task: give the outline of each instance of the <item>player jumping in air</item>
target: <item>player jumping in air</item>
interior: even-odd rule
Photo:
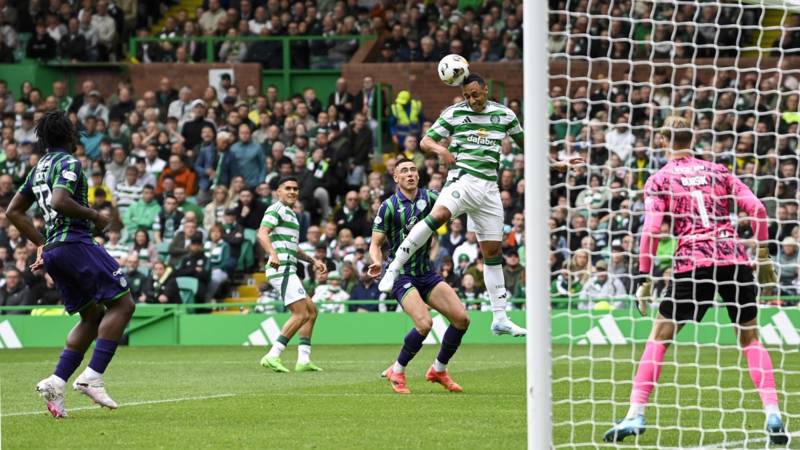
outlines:
[[[674,259],[673,296],[661,301],[656,319],[633,381],[629,411],[623,420],[604,434],[604,442],[619,441],[645,432],[645,407],[659,377],[664,356],[670,344],[688,321],[700,322],[718,292],[726,307],[748,365],[751,378],[760,395],[766,416],[766,428],[772,444],[785,444],[788,440],[781,417],[770,355],[759,340],[757,329],[757,287],[748,257],[742,244],[737,241],[736,231],[730,220],[731,202],[751,216],[754,235],[760,243],[758,251],[758,281],[762,284],[775,282],[776,278],[768,250],[768,227],[764,206],[742,182],[721,165],[694,158],[692,154],[692,132],[688,121],[677,116],[666,119],[660,138],[668,148],[669,162],[647,181],[645,188],[645,217],[640,248],[640,272],[646,278],[637,291],[640,310],[645,315],[651,295],[650,271],[659,240],[660,227],[666,215],[672,222],[672,230],[679,240]]]
[[[292,209],[299,195],[299,187],[297,178],[290,176],[280,178],[277,191],[278,201],[266,210],[257,235],[259,241],[269,258],[266,273],[269,283],[279,293],[285,305],[291,311],[291,316],[281,329],[281,334],[268,352],[261,360],[261,365],[280,373],[290,372],[280,360],[281,354],[292,337],[299,331],[300,337],[297,362],[295,368],[296,372],[315,371],[323,370],[310,361],[312,332],[317,316],[317,308],[305,291],[301,282],[296,273],[296,268],[298,260],[313,264],[314,271],[321,274],[327,272],[324,262],[311,258],[298,248],[300,227],[296,214]]]
[[[56,418],[65,417],[67,413],[64,402],[65,388],[68,380],[81,364],[84,354],[94,340],[95,348],[89,365],[73,384],[73,388],[88,397],[100,406],[116,409],[118,404],[107,394],[102,376],[114,355],[119,341],[135,309],[126,280],[117,262],[90,237],[91,224],[102,231],[110,222],[110,217],[90,208],[87,199],[88,182],[78,159],[71,154],[75,141],[76,129],[64,112],[47,112],[36,125],[36,133],[47,152],[31,171],[8,207],[7,216],[13,225],[38,248],[36,260],[30,267],[32,271],[43,267],[55,282],[68,314],[80,313],[80,320],[69,334],[54,373],[38,383],[36,389],[46,401],[49,412]],[[26,213],[35,201],[43,214],[45,222],[45,237],[39,233]]]
[[[450,392],[461,392],[463,388],[450,378],[446,366],[457,350],[469,325],[469,318],[463,305],[454,291],[431,266],[430,257],[430,236],[414,254],[413,258],[401,267],[399,276],[392,287],[392,294],[414,323],[414,327],[406,335],[402,349],[395,363],[381,375],[387,377],[394,391],[401,394],[410,394],[405,379],[405,368],[421,347],[432,326],[432,321],[428,306],[438,311],[448,319],[450,324],[443,336],[441,350],[426,375],[427,381],[439,383]],[[394,180],[398,187],[397,192],[382,203],[374,221],[373,230],[369,251],[371,262],[367,275],[376,278],[380,276],[383,258],[382,245],[387,238],[394,255],[403,238],[415,224],[427,216],[439,196],[434,192],[418,188],[419,174],[413,161],[401,157],[394,171]]]
[[[419,248],[426,244],[433,232],[452,217],[467,213],[470,229],[476,232],[485,265],[484,280],[492,304],[493,320],[491,329],[494,334],[526,335],[526,330],[512,323],[506,312],[508,294],[506,290],[502,266],[503,209],[497,182],[501,143],[506,136],[510,136],[519,146],[523,148],[523,131],[514,112],[499,103],[487,101],[488,88],[484,79],[473,73],[464,80],[462,92],[466,100],[446,108],[421,141],[420,147],[427,152],[434,153],[448,166],[452,166],[448,173],[447,182],[429,215],[414,226],[396,250],[395,256],[379,285],[380,292],[391,292],[402,269]],[[445,138],[450,138],[450,149],[438,143]]]

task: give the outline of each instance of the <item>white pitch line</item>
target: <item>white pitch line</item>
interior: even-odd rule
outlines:
[[[187,401],[194,401],[211,399],[233,397],[241,394],[224,393],[207,396],[184,397],[180,398],[167,399],[132,402],[119,405],[119,406],[124,407],[158,404],[167,403],[173,403]],[[47,414],[46,410],[36,410],[38,411],[19,412],[2,414],[2,417],[23,416]],[[95,406],[71,408],[67,412],[97,409],[101,408],[95,405]]]
[[[769,439],[765,437],[763,438],[758,438],[728,442],[723,442],[715,444],[707,445],[703,446],[691,447],[685,450],[716,450],[732,448],[742,448],[741,446],[744,444],[756,444],[764,442],[765,444]],[[790,438],[790,443],[793,437],[794,438],[800,437],[800,432],[796,432],[794,433],[786,433]]]

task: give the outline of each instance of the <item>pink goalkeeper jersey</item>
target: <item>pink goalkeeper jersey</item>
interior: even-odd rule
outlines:
[[[689,272],[697,267],[720,266],[736,264],[751,264],[742,244],[738,242],[735,230],[731,222],[732,203],[751,217],[754,234],[759,241],[766,241],[768,237],[768,226],[764,207],[748,187],[721,165],[690,157],[684,157],[671,160],[653,176],[649,178],[645,186],[645,216],[640,249],[640,273],[651,273],[652,259],[658,247],[658,236],[665,215],[672,220],[672,234],[679,240],[674,259],[674,273]]]

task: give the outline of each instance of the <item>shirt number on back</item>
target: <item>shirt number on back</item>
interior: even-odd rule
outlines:
[[[50,207],[52,194],[48,185],[44,184],[33,186],[32,190],[36,196],[38,205],[42,209],[45,222],[52,222],[56,217],[58,213]]]
[[[691,191],[691,195],[693,196],[697,203],[697,210],[700,216],[703,226],[707,228],[710,227],[710,222],[703,197],[702,192],[698,190],[693,190],[695,191]]]

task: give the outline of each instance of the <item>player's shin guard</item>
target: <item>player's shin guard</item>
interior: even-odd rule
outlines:
[[[770,355],[760,341],[755,341],[744,348],[743,351],[747,360],[750,376],[755,386],[758,391],[767,415],[772,414],[780,414],[776,389],[773,366]]]
[[[404,240],[399,246],[389,267],[390,270],[398,270],[403,267],[414,253],[427,242],[432,234],[438,227],[434,220],[431,216],[427,216],[422,222],[416,224],[410,231]]]
[[[504,319],[508,316],[506,312],[508,294],[505,287],[504,275],[502,269],[502,256],[498,256],[493,258],[485,258],[484,273],[483,273],[485,285],[490,298],[492,311],[495,320]]]
[[[443,337],[440,351],[434,363],[434,367],[437,372],[441,372],[445,370],[447,365],[460,346],[462,338],[466,331],[456,328],[451,324],[447,329]]]
[[[394,371],[401,373],[405,370],[404,369],[419,351],[421,349],[426,336],[422,335],[416,328],[412,328],[405,337],[403,346],[398,356]],[[398,365],[402,367],[398,370]]]
[[[56,376],[65,382],[68,380],[81,364],[84,355],[78,352],[68,349],[64,349],[61,354],[57,365],[54,372]]]
[[[106,339],[98,338],[95,344],[95,348],[90,362],[88,367],[99,374],[104,373],[115,353],[118,343],[118,342]]]
[[[632,418],[639,415],[643,415],[645,407],[660,375],[662,362],[667,348],[663,343],[651,340],[647,343],[634,379],[633,387],[630,398],[631,406],[626,418]]]

